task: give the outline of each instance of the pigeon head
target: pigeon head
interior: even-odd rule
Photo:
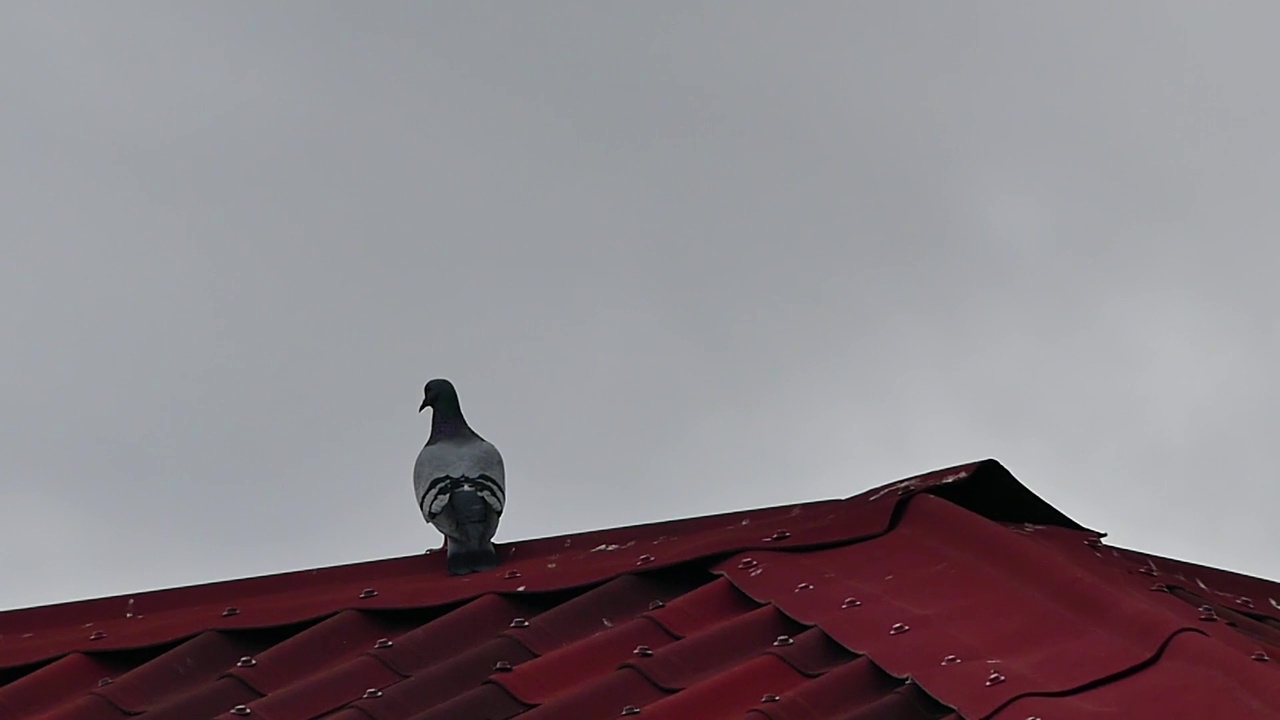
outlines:
[[[441,378],[430,380],[424,387],[424,397],[419,412],[428,407],[438,410],[443,409],[456,409],[459,405],[456,390],[449,380]]]
[[[428,445],[453,440],[463,440],[480,437],[470,427],[463,415],[455,388],[447,379],[433,379],[424,386],[424,396],[419,412],[428,407],[433,409],[431,434],[428,441]]]

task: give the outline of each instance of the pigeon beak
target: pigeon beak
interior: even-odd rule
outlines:
[[[427,401],[428,400],[424,399],[419,409],[419,412],[422,412],[428,405]]]

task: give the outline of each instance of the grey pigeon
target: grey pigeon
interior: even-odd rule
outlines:
[[[492,569],[498,565],[497,553],[492,543],[505,503],[505,485],[503,460],[498,450],[469,427],[462,413],[455,387],[447,379],[433,379],[424,387],[424,398],[419,412],[428,407],[434,408],[430,437],[418,456],[414,469],[415,492],[423,517],[446,537],[447,566],[450,574],[459,575]]]

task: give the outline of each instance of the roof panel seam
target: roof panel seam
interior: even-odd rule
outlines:
[[[1166,651],[1171,642],[1177,637],[1185,633],[1197,634],[1211,639],[1211,636],[1198,628],[1190,627],[1183,627],[1175,630],[1162,642],[1149,658],[1126,668],[1077,686],[1063,690],[1036,692],[1025,692],[1010,697],[988,714],[983,716],[981,720],[986,720],[993,717],[1017,700],[1030,697],[1067,697],[1121,680],[1154,665]]]

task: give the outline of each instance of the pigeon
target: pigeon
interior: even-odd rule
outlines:
[[[418,456],[414,469],[414,488],[423,517],[446,537],[447,569],[452,575],[463,575],[493,569],[498,565],[497,553],[492,543],[505,503],[504,461],[496,447],[479,436],[467,423],[462,413],[457,393],[451,382],[445,379],[434,379],[426,384],[419,412],[428,407],[434,408],[430,437]]]

